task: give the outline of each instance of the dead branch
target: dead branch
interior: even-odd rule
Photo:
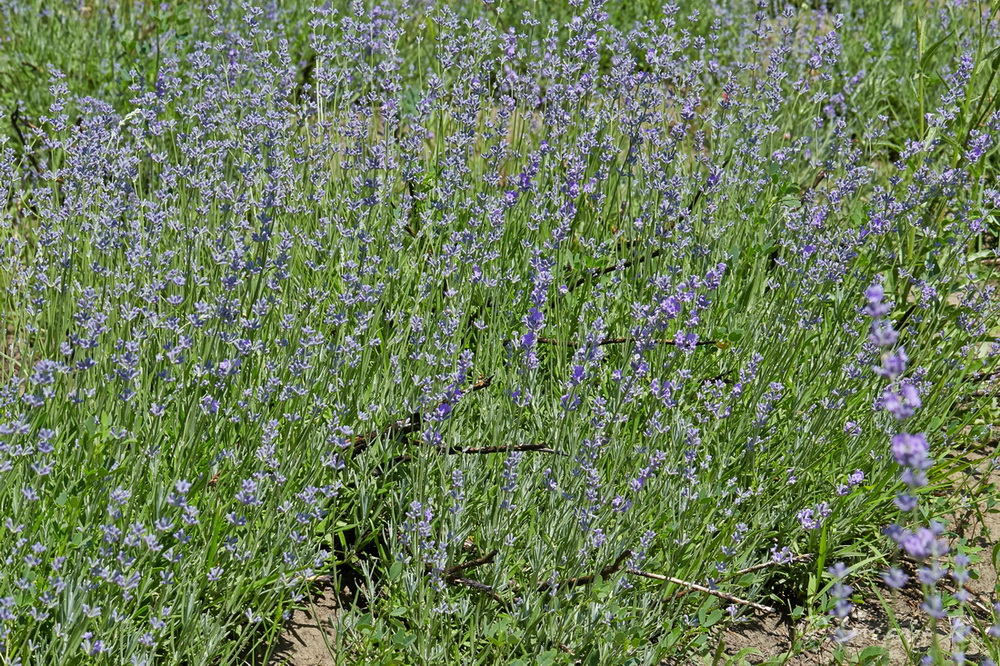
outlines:
[[[782,561],[773,561],[773,560],[748,567],[735,572],[730,576],[738,576],[784,564],[789,564],[801,561],[809,560],[813,558],[813,554],[803,554],[792,557],[788,560]]]
[[[561,456],[568,457],[568,454],[549,447],[543,443],[537,443],[535,444],[525,444],[508,446],[502,445],[475,447],[452,446],[444,450],[444,454],[448,455],[471,454],[486,454],[499,453],[522,452],[526,451],[544,453],[548,453]],[[392,459],[392,464],[411,461],[413,456],[408,454],[402,454]]]
[[[471,588],[484,593],[491,597],[492,599],[506,609],[510,608],[508,602],[504,599],[490,586],[473,579],[458,577],[459,578],[446,579],[449,584],[454,585],[459,585]]]
[[[682,587],[714,596],[735,603],[751,607],[762,612],[771,613],[777,613],[776,609],[717,590],[669,576],[643,571],[636,569],[628,569],[626,573],[660,581],[669,582]]]
[[[372,431],[366,434],[358,436],[354,439],[353,451],[354,455],[357,455],[365,450],[376,440],[380,438],[389,438],[403,436],[418,431],[422,425],[422,418],[419,412],[415,412],[404,419],[399,420],[380,431]]]
[[[452,579],[457,577],[459,573],[488,564],[492,563],[498,553],[498,550],[494,550],[489,553],[481,557],[456,565],[450,567],[445,570],[444,575],[445,579]]]
[[[455,454],[484,454],[527,451],[549,453],[566,457],[568,454],[551,448],[542,443],[526,444],[510,446],[497,445],[493,446],[473,447],[455,447],[448,450],[448,453]]]
[[[639,342],[639,339],[634,337],[616,337],[614,338],[604,338],[598,342],[598,346]],[[574,348],[581,346],[578,342],[568,341],[564,342],[545,337],[540,337],[535,340],[539,343]],[[658,339],[652,341],[657,344],[677,346],[679,344],[676,340],[666,339]],[[712,340],[700,340],[695,343],[696,346],[719,345],[718,341]]]
[[[380,438],[391,438],[404,436],[419,431],[423,424],[422,417],[419,412],[414,412],[407,417],[399,420],[381,430],[374,431],[355,437],[352,450],[354,455],[358,455],[365,450],[375,441]],[[478,381],[469,388],[468,392],[475,392],[489,387],[492,383],[492,376],[481,376]]]
[[[496,602],[506,609],[510,610],[510,604],[496,592],[495,588],[476,580],[458,575],[463,572],[492,563],[499,551],[494,550],[484,556],[459,564],[448,567],[442,573],[442,578],[448,585],[457,586],[462,586],[479,591],[488,595]],[[431,565],[427,564],[425,567],[428,572],[432,571]]]
[[[568,292],[571,292],[587,282],[589,276],[597,279],[609,273],[627,269],[634,265],[640,264],[648,260],[654,259],[664,254],[668,248],[657,248],[647,255],[645,255],[600,268],[588,270],[574,282],[568,286]],[[696,193],[691,203],[682,214],[682,218],[686,216],[692,215],[697,205],[704,193],[704,189],[699,189]],[[732,156],[726,158],[723,168],[727,167]]]
[[[43,171],[29,147],[20,127],[20,112],[16,105],[10,115],[11,124],[23,149],[25,155],[39,176],[43,175]]]
[[[619,571],[626,559],[632,556],[631,550],[626,550],[621,553],[612,564],[606,566],[600,570],[598,574],[583,576],[554,582],[550,581],[538,584],[536,588],[537,592],[544,592],[549,591],[553,592],[563,588],[571,588],[590,584],[595,580],[598,575],[605,578]]]
[[[634,265],[643,263],[644,261],[654,259],[662,255],[667,251],[663,248],[658,248],[649,254],[615,264],[595,269],[591,269],[584,274],[578,277],[576,281],[568,286],[568,292],[572,292],[587,282],[588,278],[592,277],[597,279],[607,274],[621,270],[626,270]]]

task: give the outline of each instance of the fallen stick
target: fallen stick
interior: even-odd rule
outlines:
[[[542,443],[535,444],[526,444],[509,446],[501,445],[474,447],[469,447],[453,446],[445,449],[443,453],[447,455],[472,454],[484,454],[518,452],[531,452],[548,453],[561,456],[568,457],[568,454],[551,448]],[[406,454],[402,454],[393,458],[391,462],[395,464],[412,460],[413,456]]]
[[[422,418],[419,412],[415,412],[404,419],[399,420],[379,431],[372,431],[364,435],[360,435],[355,438],[353,446],[353,454],[358,455],[368,448],[374,441],[381,437],[398,436],[402,436],[416,432],[422,427]]]
[[[454,447],[448,450],[448,453],[457,454],[486,454],[503,452],[533,451],[537,452],[550,453],[562,456],[569,456],[565,453],[551,448],[541,443],[509,446],[497,445],[493,446],[473,447]]]
[[[490,586],[474,579],[463,577],[458,574],[493,562],[499,551],[494,550],[484,556],[466,562],[446,568],[442,573],[442,577],[446,584],[454,586],[464,586],[485,593],[506,609],[510,608],[508,602],[504,599]],[[432,567],[428,564],[425,568],[430,571]]]
[[[639,256],[625,261],[599,268],[589,269],[568,286],[569,293],[586,283],[589,277],[596,279],[613,272],[625,270],[634,265],[657,258],[667,252],[668,248],[657,248],[648,255]],[[691,216],[704,193],[704,189],[698,189],[691,203],[682,214],[681,218]],[[723,165],[723,170],[727,167],[731,159],[729,155]]]
[[[459,573],[481,566],[492,563],[499,550],[494,550],[489,553],[479,558],[474,559],[461,564],[451,566],[444,570],[444,575],[445,579],[449,579],[456,578]]]
[[[543,337],[536,338],[537,343],[573,348],[580,347],[579,343],[570,341],[562,342],[551,338]],[[639,341],[634,337],[617,337],[615,338],[604,338],[598,342],[598,346],[630,343]],[[676,346],[680,344],[676,340],[666,339],[652,340],[655,344]],[[719,345],[719,342],[715,340],[700,340],[695,343],[695,346]]]
[[[795,556],[788,560],[784,561],[770,561],[751,566],[734,572],[724,576],[725,580],[731,579],[737,576],[785,564],[790,564],[796,562],[809,560],[813,558],[813,554],[804,554]],[[694,590],[686,589],[673,594],[670,598],[677,598],[687,594]]]
[[[784,564],[790,564],[796,562],[812,559],[813,555],[811,554],[803,554],[792,557],[788,560],[782,561],[773,561],[773,560],[748,567],[737,571],[730,575],[729,577],[742,575],[745,574]]]
[[[626,569],[627,573],[647,578],[671,583],[692,590],[704,593],[735,603],[751,607],[759,611],[773,614],[778,611],[776,609],[720,591],[672,577],[654,573],[642,571],[637,569]]]
[[[19,116],[19,110],[16,105],[10,115],[11,124],[19,141],[21,144],[25,155],[39,176],[43,176],[44,172],[41,168],[34,154],[31,152],[23,134],[19,126],[20,117]]]
[[[589,584],[593,582],[597,576],[606,577],[618,572],[625,560],[632,556],[631,551],[626,550],[617,557],[614,563],[606,566],[600,570],[599,574],[590,575],[567,579],[562,581],[546,582],[540,584],[535,587],[538,592],[555,591],[562,588],[570,588]]]
[[[366,434],[355,437],[352,450],[354,455],[358,455],[369,447],[378,437],[401,436],[417,432],[423,425],[422,415],[418,412],[414,412],[405,418],[398,420],[379,431],[372,431]],[[475,392],[489,387],[492,383],[492,376],[481,376],[479,380],[469,388],[468,392]]]
[[[640,264],[648,260],[657,258],[667,251],[663,248],[657,248],[648,255],[641,256],[608,266],[594,269],[589,269],[586,274],[580,276],[572,284],[568,285],[568,291],[571,292],[587,282],[588,278],[592,277],[598,279],[607,274],[621,270],[625,270],[636,264]]]
[[[509,608],[509,604],[490,586],[472,579],[461,577],[446,579],[449,584],[455,585],[459,585],[471,588],[489,595],[493,600],[505,608]]]

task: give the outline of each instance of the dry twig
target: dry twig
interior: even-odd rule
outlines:
[[[730,576],[737,576],[785,564],[789,564],[801,561],[809,560],[813,558],[812,554],[807,553],[795,556],[786,561],[776,561],[772,560],[745,568],[735,572]]]
[[[458,577],[459,573],[488,564],[492,563],[498,553],[498,550],[494,550],[483,556],[461,564],[451,566],[445,570],[444,575],[446,580]]]
[[[548,453],[561,456],[568,457],[568,454],[554,449],[543,443],[537,443],[533,444],[509,445],[500,445],[476,447],[451,446],[442,452],[447,455],[472,454],[485,454],[519,452],[531,452]],[[392,459],[393,464],[411,461],[413,456],[406,454],[402,454]]]
[[[449,584],[455,585],[459,585],[471,588],[489,595],[493,600],[505,608],[509,608],[508,602],[504,599],[490,586],[473,579],[459,577],[451,579],[446,579]]]
[[[22,146],[25,155],[39,176],[45,175],[34,155],[31,151],[19,125],[21,121],[19,109],[15,106],[10,116],[11,123],[17,137]]]
[[[776,609],[717,590],[669,576],[643,571],[636,569],[628,569],[626,573],[660,581],[669,582],[682,587],[714,596],[735,603],[753,608],[762,612],[771,613],[777,613]]]
[[[380,431],[372,431],[366,434],[355,437],[353,447],[353,454],[358,455],[369,447],[375,441],[379,438],[399,437],[416,432],[422,427],[423,423],[420,412],[415,412],[403,419],[398,420]],[[489,387],[492,383],[492,376],[481,376],[478,381],[469,388],[467,392],[475,392]]]
[[[574,348],[581,346],[579,343],[570,341],[562,342],[551,338],[543,337],[536,338],[537,343]],[[598,346],[618,344],[633,343],[639,340],[634,337],[618,337],[614,338],[604,338],[598,342]],[[655,344],[676,346],[680,344],[676,340],[666,339],[658,339],[653,341]],[[720,343],[715,340],[700,340],[695,343],[696,346],[718,345]]]
[[[669,248],[658,248],[648,254],[611,265],[594,269],[589,269],[574,282],[568,286],[568,292],[571,292],[587,282],[588,277],[599,278],[609,273],[627,269],[632,266],[659,257],[667,252]],[[682,216],[689,216],[693,214],[696,207],[705,192],[700,188],[696,193],[691,203],[682,214]],[[729,163],[732,156],[728,156],[723,165],[724,169]]]
[[[611,575],[620,570],[624,562],[632,555],[631,551],[627,550],[621,553],[612,564],[606,566],[600,570],[599,574],[583,576],[559,581],[548,581],[537,585],[536,590],[540,592],[552,591],[556,591],[563,588],[569,588],[591,584],[595,579],[599,575],[603,578]]]

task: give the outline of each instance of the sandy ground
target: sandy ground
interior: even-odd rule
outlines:
[[[350,590],[345,590],[339,595],[332,589],[328,587],[314,597],[310,608],[296,611],[283,634],[279,637],[269,662],[273,666],[331,666],[338,663],[332,655],[333,637],[333,629],[339,609],[338,598],[351,598]]]

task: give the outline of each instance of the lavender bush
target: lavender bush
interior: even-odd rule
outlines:
[[[343,663],[654,663],[721,654],[722,629],[759,611],[838,621],[836,639],[848,642],[851,607],[881,577],[905,585],[900,555],[920,561],[928,614],[953,622],[955,653],[937,645],[928,659],[960,662],[973,622],[963,592],[970,560],[960,553],[951,570],[960,590],[946,598],[933,591],[943,569],[947,481],[971,448],[987,453],[996,358],[997,110],[998,15],[974,2],[830,3],[799,7],[772,2],[652,4],[383,2],[187,7],[1,1],[0,83],[9,121],[0,142],[0,226],[5,344],[0,411],[0,662],[14,664],[238,663],[265,660],[278,632],[320,581],[352,581],[330,647]],[[920,500],[929,488],[945,489],[943,501]]]

